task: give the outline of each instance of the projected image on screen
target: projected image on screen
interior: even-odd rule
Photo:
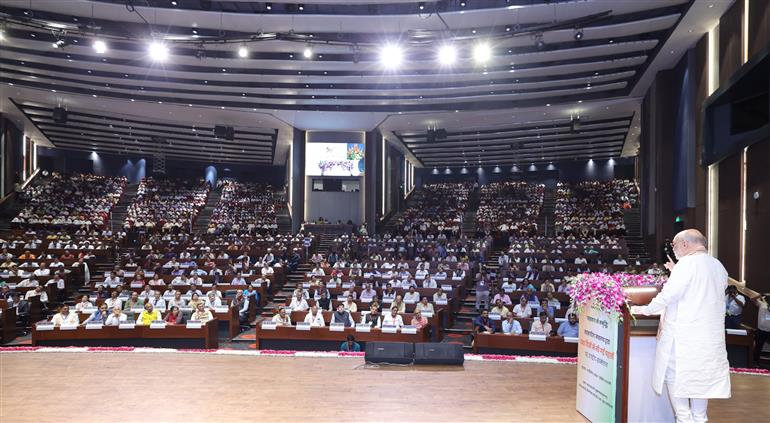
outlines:
[[[364,145],[360,143],[306,143],[306,167],[305,172],[307,176],[361,176],[364,172]]]

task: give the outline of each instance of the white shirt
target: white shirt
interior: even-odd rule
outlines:
[[[531,307],[529,303],[528,302],[526,306],[522,308],[521,304],[518,304],[514,306],[513,311],[514,315],[519,318],[528,318],[532,316],[532,311]]]
[[[396,326],[398,329],[404,326],[402,317],[399,313],[394,317],[389,313],[383,316],[381,320],[381,326]]]
[[[127,315],[123,313],[119,313],[121,314],[118,316],[111,314],[107,317],[105,324],[105,325],[110,326],[117,326],[119,323],[128,321],[127,320]]]
[[[149,301],[153,306],[153,308],[163,311],[164,310],[166,310],[166,303],[165,299],[161,298],[152,297]]]
[[[59,326],[64,323],[69,324],[79,324],[79,319],[77,313],[69,312],[66,317],[60,313],[55,314],[52,319],[52,322],[55,326]]]
[[[741,315],[743,307],[745,304],[745,297],[737,293],[735,300],[726,295],[725,297],[726,307],[727,314],[734,316]]]
[[[295,297],[293,297],[291,302],[289,306],[292,310],[293,311],[304,311],[308,310],[309,307],[307,302],[304,297],[299,300]]]
[[[115,299],[109,298],[105,300],[105,304],[107,305],[109,311],[111,311],[115,306],[122,308],[122,302],[123,301],[118,298]]]
[[[322,312],[319,310],[315,316],[313,316],[312,312],[308,312],[305,317],[304,320],[305,323],[310,323],[312,327],[325,327],[325,321]]]
[[[420,293],[416,291],[414,292],[406,292],[404,295],[403,299],[405,303],[408,302],[418,302],[420,299]]]
[[[731,389],[725,339],[725,327],[724,323],[725,307],[724,293],[727,286],[728,274],[720,262],[703,251],[682,257],[674,267],[668,280],[661,291],[647,306],[634,306],[632,313],[650,315],[665,311],[661,318],[653,375],[653,388],[659,395],[662,391],[666,372],[670,365],[675,373],[673,391],[675,398],[729,398]]]
[[[64,279],[60,279],[53,279],[49,280],[46,284],[47,285],[45,286],[56,283],[57,289],[65,289],[65,283]]]

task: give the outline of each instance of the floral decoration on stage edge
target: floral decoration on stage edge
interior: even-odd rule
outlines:
[[[610,274],[602,273],[585,273],[572,277],[565,278],[569,283],[567,290],[571,298],[571,302],[579,314],[585,306],[601,310],[622,321],[622,311],[627,302],[627,297],[623,290],[624,287],[654,286],[660,290],[667,280],[666,276],[639,274],[619,273]]]

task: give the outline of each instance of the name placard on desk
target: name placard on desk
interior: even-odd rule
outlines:
[[[442,283],[441,288],[442,291],[451,292],[453,289],[454,288],[450,285],[443,285]]]
[[[536,334],[530,333],[529,336],[529,340],[532,341],[545,341],[546,339],[546,335],[544,334]]]
[[[89,314],[94,313],[98,310],[96,307],[93,307],[89,308],[85,308],[81,309],[80,313]]]
[[[191,320],[186,323],[186,328],[189,329],[199,329],[203,327],[203,323],[201,321]]]
[[[96,330],[104,328],[102,323],[89,323],[85,325],[85,328],[88,330]]]
[[[447,305],[448,303],[447,299],[436,299],[434,302],[434,304],[439,305]]]
[[[144,309],[144,308],[132,308],[129,310],[133,313],[140,313],[145,310]]]
[[[329,327],[330,332],[331,331],[340,332],[344,331],[345,327],[344,323],[331,323]]]
[[[149,326],[150,329],[165,329],[166,327],[166,322],[164,321],[152,321]]]
[[[54,324],[49,322],[45,322],[47,323],[40,323],[36,324],[36,330],[39,331],[50,331],[54,330]]]
[[[302,288],[306,288],[304,289],[310,288],[310,286],[311,286],[309,282],[303,282],[302,284]]]
[[[131,283],[130,286],[130,288],[142,288],[143,286],[143,284],[139,283]]]
[[[191,312],[193,311],[192,307],[180,307],[180,311],[183,312]]]
[[[394,325],[382,325],[381,329],[382,333],[390,333],[394,334],[397,333],[397,327]]]
[[[357,332],[362,332],[367,333],[371,332],[371,326],[367,324],[362,324],[360,323],[356,325],[355,330]]]
[[[573,343],[577,344],[579,342],[579,338],[577,337],[565,337],[563,338],[565,343]]]
[[[354,285],[351,283],[342,283],[341,286],[344,289],[348,289],[353,287]]]
[[[338,295],[336,299],[338,300],[336,301],[346,301],[347,299],[347,297],[342,295]]]
[[[421,315],[426,318],[431,318],[434,316],[434,312],[426,310],[425,310],[421,312]]]
[[[748,332],[744,329],[726,329],[726,333],[732,335],[747,336]]]
[[[498,313],[489,313],[489,315],[488,316],[490,320],[497,320],[497,321],[501,320],[501,315]]]
[[[327,283],[326,288],[327,286],[327,289],[337,288],[337,284],[335,283],[329,282],[331,283]]]
[[[297,322],[296,325],[295,329],[299,331],[310,331],[311,327],[311,325],[310,323],[302,322]]]
[[[123,323],[119,323],[118,328],[121,329],[134,329],[135,327],[135,322],[125,322]]]
[[[401,333],[404,334],[415,334],[417,333],[417,329],[415,326],[407,325],[408,326],[403,326],[401,329]]]
[[[78,326],[78,324],[63,323],[59,326],[60,330],[76,330]]]
[[[264,330],[276,330],[277,325],[275,322],[269,321],[263,321],[261,324],[261,329]]]
[[[382,304],[389,304],[394,302],[394,299],[392,298],[383,298],[382,302],[384,303]]]
[[[229,308],[226,306],[218,306],[214,307],[214,312],[217,313],[224,313],[228,312]]]

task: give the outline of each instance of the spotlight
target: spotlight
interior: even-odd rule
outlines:
[[[243,44],[238,48],[238,52],[237,53],[240,58],[244,58],[248,57],[249,53],[249,52],[245,44]]]
[[[307,59],[309,59],[313,57],[313,51],[310,45],[307,45],[303,51],[303,57]]]
[[[447,44],[440,48],[438,57],[439,61],[442,65],[448,66],[453,64],[456,60],[456,50],[453,45]]]
[[[304,11],[305,6],[303,5],[305,4],[299,4],[298,6],[298,10],[300,11]]]
[[[473,51],[473,55],[474,59],[478,64],[482,64],[487,62],[491,57],[491,50],[487,43],[480,43],[475,46]]]
[[[466,7],[467,3],[467,1],[460,1],[460,7]]]
[[[266,8],[266,10],[271,11],[273,7],[272,3],[271,2],[267,2],[265,6]]]
[[[162,43],[157,41],[153,41],[148,48],[148,53],[152,61],[163,61],[167,59],[168,55],[168,48]]]
[[[542,34],[538,34],[535,38],[536,40],[535,45],[537,49],[541,51],[545,49],[546,47],[546,43],[543,41],[542,36],[543,38]]]
[[[576,30],[574,34],[574,39],[577,41],[579,41],[583,39],[584,35],[584,33],[582,29],[578,28],[576,28]]]
[[[65,48],[68,44],[64,39],[59,39],[52,43],[52,47],[54,48],[61,49]]]
[[[92,46],[94,50],[97,54],[103,54],[107,51],[107,47],[106,43],[102,40],[99,39],[95,40]]]
[[[387,68],[393,69],[399,66],[402,60],[402,52],[400,46],[390,44],[383,47],[380,53],[380,60],[383,65]]]
[[[425,9],[425,2],[419,2],[418,5],[419,10],[422,11]]]

